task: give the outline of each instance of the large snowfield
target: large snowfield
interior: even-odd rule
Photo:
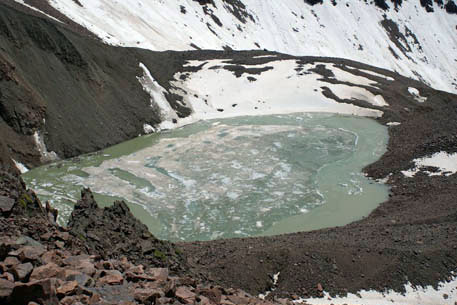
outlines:
[[[338,1],[336,7],[328,1],[311,7],[302,0],[277,1],[273,0],[243,0],[240,6],[237,1],[214,0],[214,5],[201,6],[197,1],[187,0],[133,0],[125,1],[97,0],[79,0],[80,5],[74,0],[50,0],[50,4],[75,21],[95,33],[105,42],[114,45],[160,50],[220,49],[227,47],[238,50],[265,49],[293,55],[334,57],[350,59],[395,71],[403,75],[424,81],[436,89],[457,93],[457,18],[434,3],[434,13],[429,13],[416,1],[403,1],[400,9],[395,10],[392,2],[387,3],[392,7],[386,11],[364,1]]]

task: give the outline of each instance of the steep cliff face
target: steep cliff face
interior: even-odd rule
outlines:
[[[87,36],[82,36],[63,27],[58,22],[41,17],[30,16],[4,4],[0,5],[0,133],[3,141],[12,153],[13,158],[30,166],[39,164],[54,156],[53,151],[60,157],[69,157],[84,152],[93,151],[135,136],[142,132],[144,123],[154,124],[159,121],[159,117],[150,106],[150,97],[143,89],[136,77],[142,75],[137,54],[141,53],[134,50],[107,46]]]
[[[346,58],[388,69],[425,82],[434,88],[457,93],[457,80],[455,74],[457,67],[457,18],[454,0],[436,1],[362,1],[309,1],[297,0],[275,1],[241,0],[181,1],[147,1],[67,0],[51,0],[50,5],[66,16],[94,33],[105,42],[113,45],[137,47],[153,50],[230,49],[240,50],[263,49],[299,56],[320,56]]]

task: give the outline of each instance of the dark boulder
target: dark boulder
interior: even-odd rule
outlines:
[[[0,213],[6,215],[4,216],[9,215],[9,214],[12,210],[15,202],[15,200],[5,196],[0,196]]]
[[[58,305],[59,303],[58,299],[56,295],[56,279],[47,279],[40,281],[35,281],[24,284],[17,284],[14,288],[11,295],[9,300],[10,304],[21,305],[27,305],[31,302],[34,301],[44,305]]]
[[[4,279],[0,279],[0,303],[2,299],[5,299],[10,296],[14,288],[14,283]]]
[[[166,241],[161,241],[156,238],[149,232],[147,227],[134,217],[126,203],[122,201],[116,201],[111,207],[99,208],[90,189],[84,189],[81,193],[81,199],[76,204],[68,224],[71,233],[76,236],[85,241],[88,247],[95,253],[100,253],[104,259],[117,258],[124,256],[132,262],[136,264],[142,264],[146,267],[166,267],[175,272],[180,273],[184,271],[187,264],[181,256],[176,250],[174,244]]]

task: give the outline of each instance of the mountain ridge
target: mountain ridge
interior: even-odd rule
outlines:
[[[245,0],[178,1],[131,1],[123,3],[100,0],[93,1],[81,0],[77,3],[72,0],[51,0],[48,5],[97,36],[104,42],[112,45],[136,47],[152,50],[232,49],[237,50],[264,49],[299,56],[318,56],[346,58],[388,69],[422,81],[435,88],[450,92],[457,92],[457,79],[453,71],[457,70],[457,20],[454,1],[356,1],[352,2],[287,0],[282,2]]]

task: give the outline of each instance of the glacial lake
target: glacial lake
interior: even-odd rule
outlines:
[[[65,225],[83,187],[91,187],[100,206],[110,206],[113,201],[124,199],[134,215],[147,225],[151,232],[159,238],[175,241],[207,240],[223,238],[271,235],[317,229],[332,226],[340,226],[365,217],[382,202],[387,199],[389,190],[387,186],[367,178],[362,172],[362,168],[378,159],[385,151],[388,138],[387,128],[371,119],[330,114],[304,113],[300,114],[242,117],[219,120],[203,121],[178,129],[140,137],[98,152],[36,168],[22,175],[28,186],[34,189],[43,203],[47,200],[59,210],[59,223]]]

